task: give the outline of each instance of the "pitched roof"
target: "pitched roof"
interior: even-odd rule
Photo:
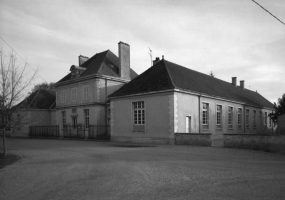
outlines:
[[[155,65],[150,68],[130,82],[109,96],[110,97],[119,97],[136,94],[151,92],[156,92],[165,90],[170,89],[179,89],[198,93],[222,98],[230,100],[244,102],[248,104],[257,106],[262,107],[273,108],[273,104],[256,92],[246,89],[244,89],[238,86],[236,87],[229,83],[224,81],[199,72],[190,69],[165,60],[163,59]]]
[[[88,76],[94,74],[101,75],[105,75],[115,77],[120,77],[119,72],[119,58],[113,53],[109,50],[103,52],[95,54],[94,56],[90,58],[79,67],[82,67],[87,69],[79,76],[82,77]],[[60,83],[71,79],[71,73],[69,73],[59,81],[56,83]],[[131,80],[138,76],[137,73],[130,69],[130,76]]]
[[[20,106],[22,108],[42,109],[49,109],[54,107],[56,98],[55,91],[41,89],[31,94],[25,99],[20,103],[16,106]]]

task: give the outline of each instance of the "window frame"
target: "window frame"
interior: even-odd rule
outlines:
[[[201,122],[202,126],[202,130],[209,130],[209,103],[207,102],[202,102],[202,124]],[[204,118],[204,112],[206,113],[205,117],[205,121]],[[206,105],[206,109],[204,109],[204,105]],[[207,123],[204,123],[205,122]]]
[[[222,116],[223,118],[222,109],[223,111],[222,105],[218,104],[216,106],[216,128],[218,129],[222,129]],[[220,110],[217,109],[220,108]]]
[[[62,90],[61,93],[61,103],[66,103],[66,90]]]
[[[267,112],[264,112],[264,126],[268,127],[267,126]]]
[[[253,117],[252,120],[253,118],[252,126],[253,124],[253,129],[256,129],[256,110],[253,110]]]
[[[242,117],[243,109],[239,107],[238,109],[237,116],[237,125],[239,130],[243,129],[242,128]]]
[[[246,129],[249,129],[249,109],[244,110],[246,111],[245,117]]]
[[[85,109],[83,110],[84,114],[84,125],[86,129],[89,129],[90,121],[90,114],[89,109]]]
[[[234,110],[233,106],[228,106],[228,129],[232,130],[233,128],[233,116]]]
[[[146,120],[146,116],[145,101],[141,100],[142,101],[134,101],[131,103],[132,107],[132,131],[135,132],[145,132]]]
[[[71,88],[71,98],[72,102],[76,102],[77,100],[77,88]]]
[[[84,87],[83,85],[83,100],[89,100],[89,99],[90,94],[89,96],[90,91],[89,93],[90,88],[89,90],[89,85],[85,85]]]

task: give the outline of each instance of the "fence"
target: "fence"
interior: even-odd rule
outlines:
[[[107,125],[89,125],[87,129],[84,125],[78,125],[75,127],[71,125],[65,125],[63,128],[63,134],[64,138],[79,138],[98,139],[110,139],[110,127]]]
[[[29,129],[29,135],[33,137],[59,137],[59,126],[30,126]]]

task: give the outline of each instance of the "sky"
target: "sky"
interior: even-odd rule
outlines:
[[[108,49],[118,56],[118,42],[122,41],[130,45],[131,53],[131,66],[139,75],[151,66],[149,47],[152,51],[152,57],[163,57],[169,61],[206,74],[213,72],[216,78],[230,82],[232,77],[237,77],[238,86],[240,80],[244,80],[246,88],[257,92],[272,102],[276,102],[285,92],[285,25],[280,22],[257,5],[252,0],[205,0],[201,1],[193,0],[121,0],[115,1],[99,0],[0,0],[0,48],[8,55],[12,47],[19,55],[18,64],[23,65],[24,61],[28,61],[30,73],[39,68],[38,76],[33,84],[44,82],[57,82],[68,73],[71,65],[78,64],[78,56],[83,55],[89,57]],[[261,5],[285,23],[285,0],[255,0]]]

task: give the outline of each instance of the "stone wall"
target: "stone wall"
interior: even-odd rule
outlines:
[[[175,133],[175,144],[180,145],[194,145],[207,146],[211,146],[212,144],[212,134],[210,133],[205,134],[193,133]]]
[[[285,136],[283,135],[270,135],[250,134],[224,134],[224,147],[231,148],[242,148],[249,149],[262,150],[274,152],[278,152],[285,153]]]

